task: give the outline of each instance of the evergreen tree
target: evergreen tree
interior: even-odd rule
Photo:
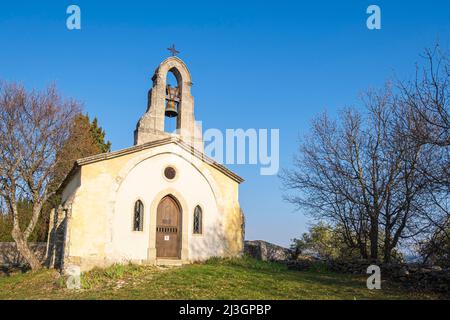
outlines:
[[[90,131],[92,136],[94,140],[97,144],[102,154],[103,153],[110,152],[111,148],[111,142],[109,141],[105,141],[105,132],[102,128],[98,126],[98,121],[97,117],[94,117],[93,122],[92,120]],[[89,116],[86,116],[88,120],[89,120]]]
[[[110,152],[111,146],[111,141],[105,141],[106,132],[98,125],[97,117],[91,122],[88,115],[80,114],[74,118],[73,126],[70,131],[70,135],[57,157],[57,169],[52,182],[52,187],[56,189],[59,187],[71,170],[76,160],[102,153]],[[39,231],[36,237],[37,241],[46,241],[49,220],[51,209],[56,208],[60,203],[61,199],[59,193],[49,200],[45,207],[37,228]]]

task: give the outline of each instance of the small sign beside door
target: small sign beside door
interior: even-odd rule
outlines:
[[[170,240],[170,236],[169,235],[165,235],[164,238],[165,241],[169,241]]]

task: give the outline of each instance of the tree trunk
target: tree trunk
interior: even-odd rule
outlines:
[[[16,244],[17,248],[17,249],[20,254],[29,264],[33,272],[38,270],[41,268],[41,264],[29,247],[27,242],[24,237],[23,234],[20,229],[15,226],[14,228],[13,226],[12,236]]]
[[[387,213],[386,224],[386,226],[384,232],[384,239],[383,258],[383,262],[385,263],[389,263],[391,259],[391,230],[389,226],[391,223],[390,217]]]
[[[359,246],[360,255],[362,259],[367,260],[368,256],[366,244],[365,242],[359,241],[358,248]]]
[[[391,261],[391,250],[389,250],[385,249],[384,258],[384,262],[386,263],[390,263]]]
[[[370,257],[372,261],[377,261],[378,259],[378,231],[379,233],[378,219],[371,219],[371,224],[369,233],[370,243]]]
[[[391,254],[392,250],[390,238],[390,229],[388,228],[386,228],[385,232],[384,251],[384,261],[385,263],[389,263],[391,260]]]

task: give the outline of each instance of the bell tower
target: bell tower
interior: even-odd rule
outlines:
[[[196,125],[194,114],[194,100],[191,94],[191,87],[192,85],[191,76],[184,62],[177,57],[172,56],[161,63],[156,70],[152,78],[153,85],[148,94],[148,104],[146,113],[140,119],[137,124],[134,134],[134,144],[138,145],[174,136],[193,146],[199,151],[203,152],[203,144],[201,128]],[[167,132],[164,127],[165,121],[165,117],[176,118],[176,132]],[[175,77],[177,82],[177,86],[173,87],[167,84],[167,76],[170,71]]]

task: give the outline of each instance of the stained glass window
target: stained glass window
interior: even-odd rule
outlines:
[[[139,200],[135,202],[134,213],[133,230],[136,231],[143,231],[143,222],[144,208],[143,203]]]
[[[201,234],[202,232],[202,211],[200,207],[198,206],[197,206],[194,211],[193,228],[193,233],[196,234]]]

